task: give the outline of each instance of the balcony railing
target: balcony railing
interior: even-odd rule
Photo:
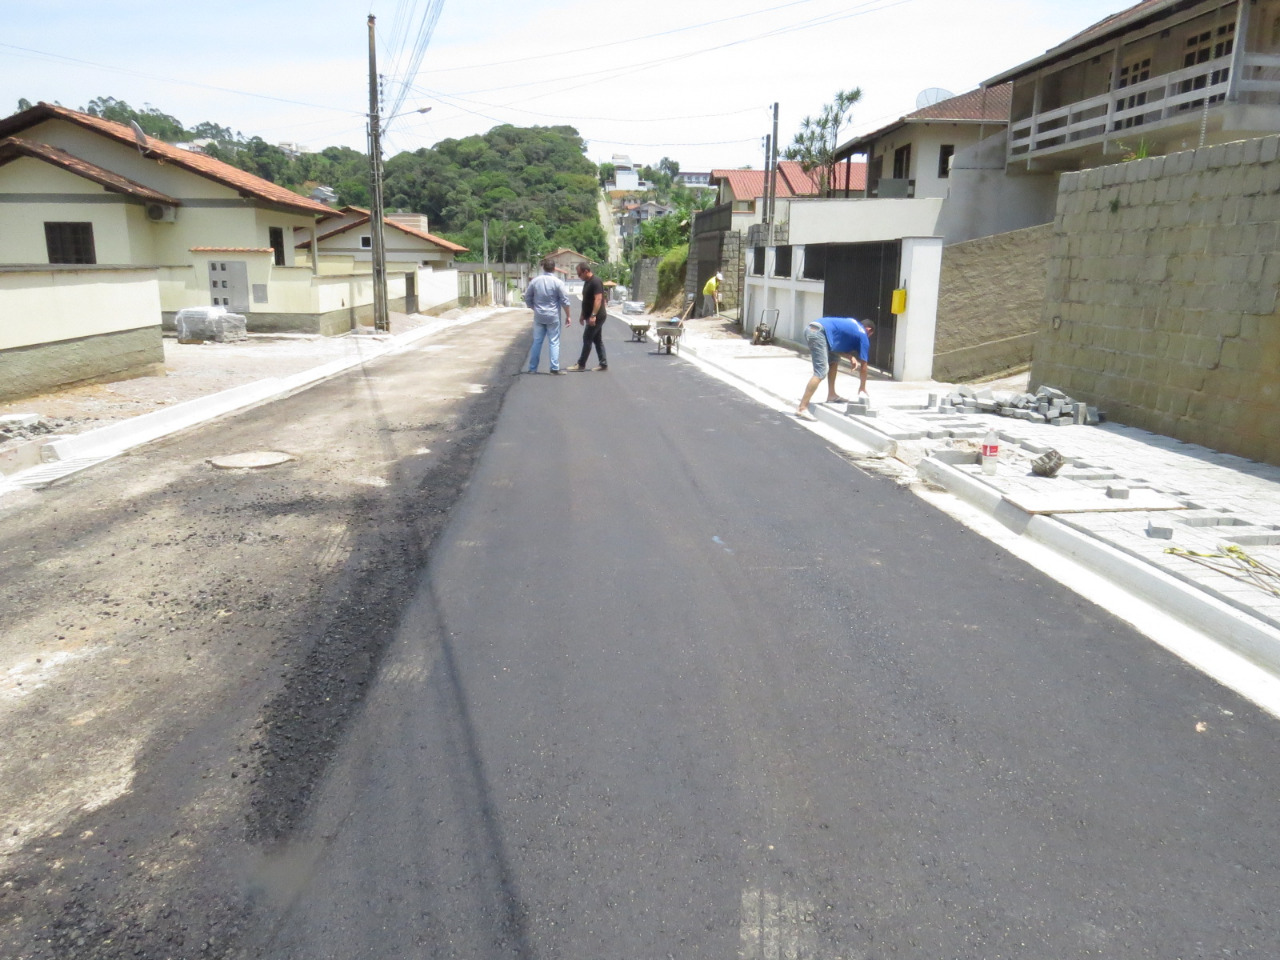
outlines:
[[[1114,90],[1088,99],[1011,122],[1009,130],[1009,155],[1010,159],[1042,156],[1130,136],[1140,136],[1144,130],[1192,122],[1207,101],[1210,106],[1225,99],[1230,87],[1231,57],[1223,57]],[[1243,77],[1236,86],[1240,92],[1270,94],[1280,100],[1280,56],[1251,54],[1243,58]],[[1259,68],[1274,72],[1278,79],[1258,79]]]

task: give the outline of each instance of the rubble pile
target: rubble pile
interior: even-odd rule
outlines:
[[[37,414],[0,414],[0,445],[15,441],[24,441],[55,433],[65,425],[62,420],[48,420]]]
[[[977,390],[961,385],[954,392],[938,398],[938,410],[967,413],[991,413],[1001,416],[1058,426],[1081,424],[1096,425],[1106,418],[1097,408],[1075,400],[1054,387],[1040,386],[1034,394],[994,393],[990,390]]]

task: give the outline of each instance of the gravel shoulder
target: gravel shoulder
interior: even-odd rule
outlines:
[[[0,458],[15,445],[52,434],[73,435],[269,377],[284,377],[338,360],[362,356],[375,344],[438,319],[419,315],[392,314],[390,335],[365,332],[342,337],[296,334],[250,334],[247,340],[228,343],[180,343],[169,335],[164,339],[165,369],[163,375],[76,385],[17,400],[0,402],[0,415],[35,414],[42,418],[35,427],[6,429],[0,422]],[[495,308],[477,308],[466,311],[451,311],[448,316],[466,320],[491,314]]]
[[[7,746],[0,756],[0,956],[17,958],[240,957],[237,940],[269,850],[305,819],[312,790],[355,712],[428,554],[493,427],[525,346],[527,313],[513,310],[452,329],[300,393],[191,429],[0,508],[0,738]],[[75,390],[78,411],[116,417],[140,381]],[[208,356],[234,357],[233,344],[199,354],[206,371],[186,379],[174,368],[164,384],[226,388],[248,365],[218,371]],[[282,450],[294,459],[268,470],[216,470],[207,458],[253,450]],[[284,344],[299,369],[314,365],[333,341]],[[265,375],[285,373],[278,353]]]

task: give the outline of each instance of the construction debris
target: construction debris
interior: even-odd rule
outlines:
[[[1221,545],[1218,553],[1201,553],[1177,547],[1166,548],[1164,553],[1180,556],[1239,581],[1250,584],[1276,597],[1280,597],[1280,571],[1256,559],[1238,545]]]

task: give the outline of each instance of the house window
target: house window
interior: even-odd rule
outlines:
[[[752,250],[750,273],[754,276],[764,276],[765,252],[765,248],[761,247],[753,247]]]
[[[1147,55],[1138,55],[1120,67],[1117,88],[1124,88],[1141,83],[1149,79],[1151,74],[1151,57]],[[1147,103],[1147,92],[1143,91],[1117,100],[1115,106],[1117,111],[1131,110]],[[1145,115],[1140,114],[1115,121],[1113,125],[1114,131],[1143,125]]]
[[[1188,37],[1185,44],[1183,68],[1191,68],[1200,64],[1230,56],[1233,50],[1235,22],[1219,26],[1216,30],[1205,30]],[[1225,67],[1178,82],[1177,93],[1186,93],[1225,83],[1229,77],[1229,68]],[[1202,98],[1177,105],[1178,111],[1201,108],[1206,101]],[[1209,104],[1225,100],[1225,91],[1208,97]]]
[[[802,272],[802,278],[812,280],[825,280],[825,274],[827,246],[823,245],[806,245],[804,254]]]
[[[754,213],[755,209],[755,200],[734,201],[733,208],[734,212],[743,212]]]
[[[274,264],[277,266],[285,266],[284,232],[282,227],[269,227],[269,243],[274,253]]]
[[[907,144],[894,151],[894,161],[893,178],[905,180],[910,178],[911,159],[911,145]]]
[[[365,235],[360,237],[361,249],[371,249],[372,245],[371,236]]]
[[[939,153],[938,174],[939,179],[948,179],[951,171],[951,163],[955,150],[955,146],[950,144],[945,144],[940,147]]]
[[[52,264],[96,264],[96,259],[92,223],[84,222],[45,222],[45,228],[48,262]]]
[[[792,274],[792,254],[793,248],[789,245],[785,246],[779,246],[775,248],[775,255],[773,276],[781,278],[790,278]]]

